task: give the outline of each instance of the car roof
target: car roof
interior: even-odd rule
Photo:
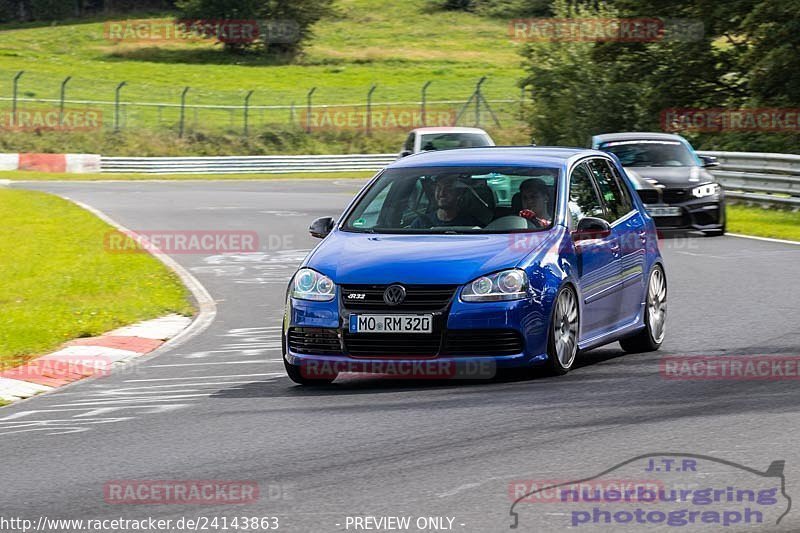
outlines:
[[[471,127],[422,127],[411,130],[412,132],[421,134],[432,133],[477,133],[486,134],[487,132],[483,129]]]
[[[590,155],[609,157],[606,153],[601,151],[582,148],[552,147],[476,147],[470,148],[423,152],[405,157],[391,164],[386,168],[406,168],[432,166],[467,166],[500,165],[523,166],[540,166],[561,167],[572,158]]]
[[[619,133],[612,133],[593,136],[593,142],[602,143],[611,141],[634,140],[668,140],[686,142],[684,138],[679,135],[666,133],[654,132],[621,132]]]

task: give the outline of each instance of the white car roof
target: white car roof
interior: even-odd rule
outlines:
[[[439,133],[475,133],[488,135],[488,133],[482,129],[470,127],[424,127],[412,130],[412,132],[420,134]]]

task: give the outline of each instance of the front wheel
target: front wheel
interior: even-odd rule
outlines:
[[[570,286],[566,286],[559,290],[554,303],[548,343],[548,363],[552,372],[559,375],[565,374],[571,369],[577,355],[578,349],[579,316],[577,295]]]
[[[635,353],[654,351],[659,349],[664,339],[667,305],[667,286],[664,271],[660,265],[656,265],[653,269],[649,278],[645,310],[645,328],[632,337],[620,340],[620,345],[626,352]]]

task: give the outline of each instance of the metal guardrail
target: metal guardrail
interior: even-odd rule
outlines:
[[[101,157],[101,172],[106,173],[188,174],[260,174],[301,172],[316,173],[352,171],[378,171],[398,158],[398,154],[356,154],[352,155],[304,155],[208,157]]]
[[[700,151],[700,155],[713,156],[718,159],[720,166],[712,169],[712,173],[726,191],[726,196],[734,199],[769,205],[800,207],[800,155],[768,153],[728,152]]]
[[[397,159],[398,154],[353,154],[349,155],[326,155],[203,157],[102,157],[100,170],[105,173],[192,174],[261,174],[303,172],[316,173],[358,171],[377,171]],[[723,186],[729,198],[771,205],[800,207],[800,155],[761,153],[701,151],[700,155],[715,156],[721,165],[713,169],[712,173]]]

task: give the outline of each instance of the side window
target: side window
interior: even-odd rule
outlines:
[[[622,177],[616,167],[612,164],[606,162],[610,169],[621,192],[622,205],[626,213],[632,210],[634,205],[629,189],[624,182]]]
[[[596,158],[588,160],[588,165],[591,170],[608,211],[609,222],[613,222],[625,215],[631,210],[632,206],[629,198],[624,193],[616,176],[607,160]]]
[[[570,184],[568,206],[573,223],[573,227],[577,226],[580,219],[586,217],[592,217],[605,218],[603,207],[596,190],[592,183],[592,179],[586,165],[582,163],[573,170],[570,180]]]
[[[410,133],[406,141],[403,149],[408,151],[413,152],[414,148],[415,133]]]

